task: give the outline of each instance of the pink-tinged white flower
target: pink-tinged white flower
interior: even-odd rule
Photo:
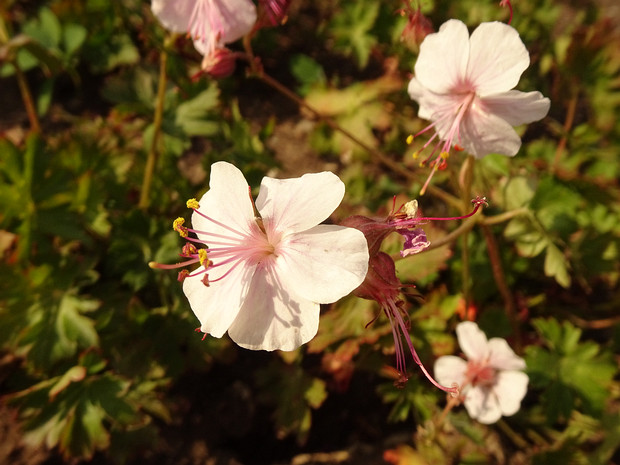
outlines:
[[[434,149],[424,163],[436,155],[431,175],[444,164],[452,147],[457,151],[465,150],[479,159],[492,152],[514,157],[521,145],[521,139],[512,127],[542,119],[548,113],[550,101],[537,91],[524,93],[512,89],[517,85],[522,73],[529,65],[529,54],[515,29],[508,25],[498,22],[481,23],[470,36],[465,24],[457,20],[449,20],[441,26],[439,32],[427,36],[420,47],[420,53],[415,66],[415,76],[409,83],[408,90],[410,97],[419,104],[419,117],[433,122],[419,134],[433,128],[435,133],[424,146],[422,150],[437,140]]]
[[[287,20],[287,11],[292,0],[259,0],[259,4],[262,10],[264,19],[261,23],[264,25],[276,26],[283,23]]]
[[[188,241],[183,251],[188,260],[178,266],[196,263],[202,264],[196,271],[183,274],[183,289],[195,314],[201,323],[200,330],[219,338],[226,332],[240,346],[255,350],[293,350],[314,337],[318,328],[320,304],[333,302],[349,293],[363,282],[368,266],[368,251],[364,235],[356,229],[333,225],[321,225],[340,203],[344,195],[344,185],[337,176],[329,172],[305,175],[299,178],[280,180],[266,177],[262,180],[260,192],[254,205],[246,181],[240,170],[225,161],[212,164],[209,190],[199,201],[189,201],[188,206],[194,209],[192,216],[193,229],[182,227],[182,219],[175,222],[175,227]],[[170,268],[174,266],[152,265],[158,268]]]
[[[456,382],[460,387],[466,409],[469,415],[480,422],[486,424],[494,423],[502,416],[510,416],[517,412],[526,393],[529,378],[523,371],[526,367],[525,361],[516,355],[503,338],[493,338],[489,340],[474,322],[461,322],[456,329],[459,344],[468,361],[455,356],[442,356],[435,362],[434,371],[438,382],[448,385]]]
[[[237,40],[250,32],[254,26],[257,18],[257,12],[254,3],[250,0],[152,0],[152,10],[163,26],[174,32],[187,34],[192,37],[196,49],[202,54],[207,56],[212,55],[215,50]]]

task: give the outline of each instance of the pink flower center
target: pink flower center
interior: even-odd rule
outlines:
[[[475,361],[469,361],[467,365],[466,376],[467,381],[473,386],[480,386],[487,387],[496,384],[497,380],[497,370],[492,367],[485,361],[481,362]]]
[[[249,224],[247,229],[239,230],[218,221],[206,215],[199,210],[198,204],[194,199],[187,203],[196,213],[218,227],[218,233],[184,227],[182,217],[174,221],[174,228],[187,242],[180,255],[188,260],[172,265],[164,265],[153,262],[149,264],[152,268],[170,269],[184,267],[198,263],[203,266],[190,274],[186,269],[179,274],[180,282],[187,277],[204,275],[203,281],[206,286],[223,279],[241,264],[268,267],[277,256],[281,244],[282,234],[271,227],[265,227],[263,220],[259,217]],[[222,274],[212,273],[226,265]],[[190,237],[188,233],[193,233],[198,237]],[[204,245],[206,247],[198,247],[194,244]],[[216,275],[211,278],[209,274]]]
[[[207,55],[212,53],[217,43],[220,39],[224,30],[224,26],[221,14],[212,0],[197,0],[190,18],[187,30],[189,35],[195,40],[205,43]]]

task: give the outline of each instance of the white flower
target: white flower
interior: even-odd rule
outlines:
[[[512,90],[517,84],[523,71],[529,66],[529,54],[515,29],[506,24],[498,22],[481,23],[470,36],[464,23],[457,20],[450,20],[442,25],[438,33],[428,35],[421,44],[419,56],[415,65],[415,76],[409,83],[408,90],[410,97],[419,103],[419,117],[433,122],[418,135],[433,127],[436,133],[424,147],[428,146],[434,139],[438,138],[437,146],[432,155],[438,153],[433,172],[446,159],[451,148],[464,149],[479,159],[492,152],[514,157],[521,145],[521,140],[512,127],[542,119],[548,113],[550,101],[539,92],[524,93]]]
[[[523,371],[526,366],[524,360],[516,355],[503,338],[487,338],[474,322],[461,322],[456,329],[459,345],[469,361],[453,356],[442,356],[435,363],[434,370],[435,376],[439,383],[449,386],[453,383],[458,383],[465,398],[464,404],[469,415],[480,422],[486,424],[494,423],[502,416],[511,416],[519,410],[521,402],[526,393],[529,378]]]
[[[211,56],[217,48],[221,48],[224,44],[234,42],[251,31],[257,19],[257,12],[254,3],[250,0],[152,0],[152,11],[162,24],[168,29],[174,32],[189,34],[193,38],[195,47],[202,55]]]
[[[356,229],[333,225],[320,225],[340,203],[344,195],[344,184],[331,172],[307,174],[299,178],[281,180],[264,177],[254,208],[246,180],[240,170],[228,163],[219,162],[212,165],[209,191],[202,197],[192,216],[193,229],[185,230],[195,233],[199,239],[194,241],[208,245],[207,256],[200,256],[202,266],[184,279],[183,288],[193,310],[201,323],[201,331],[220,338],[225,332],[240,346],[256,350],[293,350],[314,337],[318,328],[320,303],[331,303],[348,294],[362,283],[367,273],[369,256],[365,236]],[[198,254],[187,253],[191,258]]]

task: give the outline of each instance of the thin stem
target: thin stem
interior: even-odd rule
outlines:
[[[37,133],[41,133],[41,128],[33,98],[28,83],[24,74],[17,62],[17,60],[13,60],[11,63],[14,67],[18,84],[22,98],[28,117],[30,123],[31,131]]]
[[[497,425],[503,432],[518,448],[523,450],[527,450],[531,447],[529,443],[520,435],[516,432],[501,418],[497,423]]]
[[[461,237],[462,245],[461,255],[462,261],[462,267],[463,295],[465,302],[465,308],[469,308],[471,297],[471,277],[470,254],[468,241],[469,231],[464,231]],[[468,156],[463,165],[460,175],[460,180],[462,208],[463,212],[465,211],[471,198],[471,188],[473,180],[473,172],[474,160],[473,156]]]
[[[166,90],[167,76],[166,70],[167,64],[167,51],[163,49],[160,55],[160,59],[159,78],[153,126],[154,126],[152,141],[147,158],[139,202],[139,207],[143,209],[148,208],[150,201],[149,196],[154,172],[158,157],[158,145],[163,119],[165,94]]]
[[[516,308],[514,297],[507,283],[500,256],[498,244],[489,225],[481,224],[481,228],[486,241],[487,250],[493,273],[494,280],[503,299],[506,313],[510,321],[515,337],[515,346],[520,347],[521,336],[520,333],[520,327],[517,321]]]
[[[551,170],[553,173],[557,172],[561,158],[565,150],[569,132],[573,124],[578,100],[578,92],[573,89],[573,95],[568,104],[567,112],[563,128],[563,135],[557,146]]]
[[[467,233],[469,231],[479,222],[479,216],[475,216],[468,219],[464,222],[457,228],[447,235],[436,241],[431,242],[430,246],[418,253],[424,253],[436,249],[454,241],[463,234]]]
[[[529,213],[529,209],[525,207],[522,207],[517,209],[513,210],[491,217],[485,217],[480,220],[481,224],[489,226],[496,225],[508,221],[513,218],[518,216],[525,215]]]

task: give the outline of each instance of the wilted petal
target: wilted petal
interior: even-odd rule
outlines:
[[[280,282],[273,270],[264,269],[255,274],[251,284],[251,290],[247,297],[246,302],[229,329],[229,334],[232,340],[242,347],[253,350],[281,350],[288,351],[293,350],[311,339],[315,336],[318,329],[320,306],[316,303],[298,297],[287,291],[287,287]]]
[[[331,303],[348,294],[362,283],[367,273],[369,257],[367,243],[363,233],[353,228],[331,225],[319,225],[302,233],[292,235],[284,239],[281,248],[276,252],[278,256],[276,262],[278,276],[287,288],[292,290],[296,295],[318,303]]]
[[[477,387],[473,387],[467,390],[464,404],[469,415],[481,423],[486,424],[491,424],[496,422],[501,418],[502,413],[498,399],[494,393],[487,388]]]
[[[550,106],[550,100],[537,91],[529,92],[523,92],[511,90],[503,93],[486,97],[481,99],[481,103],[485,109],[503,119],[513,126],[530,123],[544,118],[548,113]]]
[[[262,180],[259,194],[256,200],[256,206],[264,220],[267,230],[276,229],[282,233],[304,231],[315,226],[328,218],[340,203],[344,195],[345,189],[344,183],[334,174],[330,172],[306,174],[299,178],[281,180],[266,177]]]
[[[529,54],[515,29],[509,25],[499,22],[489,22],[480,24],[472,34],[469,41],[470,45],[469,60],[467,67],[467,80],[475,86],[477,94],[481,96],[507,91],[516,86],[522,73],[529,65]]]
[[[437,381],[444,386],[450,386],[454,383],[461,385],[465,382],[465,375],[467,368],[467,362],[460,358],[455,356],[441,356],[435,361],[434,368],[434,375]]]
[[[519,410],[521,403],[527,392],[527,387],[529,380],[528,376],[524,373],[520,371],[503,371],[498,373],[497,383],[492,388],[499,403],[502,415],[509,416],[514,414]]]
[[[480,330],[477,324],[472,322],[466,321],[458,324],[456,330],[459,346],[468,359],[474,361],[483,360],[488,356],[487,341],[486,336],[482,330]]]
[[[469,54],[469,34],[465,24],[457,20],[449,20],[441,26],[439,32],[427,35],[421,45],[418,59],[415,65],[415,75],[421,85],[436,93],[445,93],[462,85],[466,72]]]
[[[463,119],[460,128],[460,142],[468,152],[478,158],[482,158],[486,155],[493,153],[497,153],[509,156],[515,156],[521,146],[521,140],[510,124],[498,116],[494,114],[487,112],[479,105],[475,104],[469,110],[467,114]]]
[[[203,282],[203,274],[186,278],[183,282],[183,290],[195,315],[201,323],[201,331],[219,338],[226,332],[237,316],[248,293],[256,266],[243,262],[233,269],[231,264],[222,265],[214,271],[209,270],[209,277],[213,280],[231,270],[226,278],[216,282],[207,287]]]

